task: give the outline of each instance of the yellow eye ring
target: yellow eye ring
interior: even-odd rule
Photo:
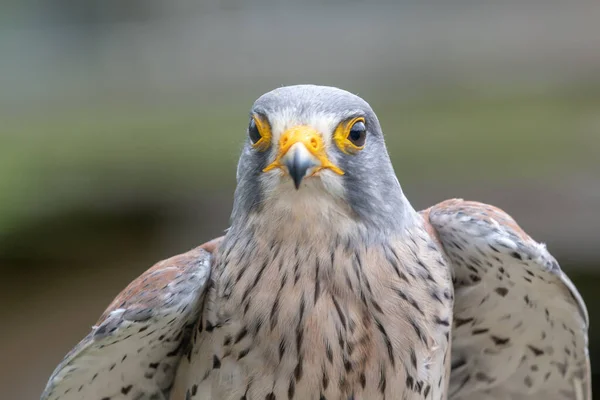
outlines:
[[[268,149],[271,143],[271,128],[269,123],[267,119],[263,116],[254,113],[248,129],[248,133],[250,141],[252,147],[260,151],[264,151]]]
[[[356,154],[365,147],[366,137],[367,133],[365,125],[365,119],[362,117],[356,117],[343,122],[339,124],[334,133],[334,140],[339,149],[346,154]]]

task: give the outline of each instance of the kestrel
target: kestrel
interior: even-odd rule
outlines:
[[[456,199],[446,201],[418,213],[405,196],[393,170],[377,117],[365,100],[338,88],[304,85],[278,88],[260,97],[251,108],[247,137],[237,170],[237,184],[230,224],[225,236],[157,264],[131,283],[112,303],[89,333],[55,369],[41,398],[45,400],[164,400],[405,399],[558,399],[591,400],[587,311],[581,296],[543,244],[534,241],[503,210],[484,204]]]

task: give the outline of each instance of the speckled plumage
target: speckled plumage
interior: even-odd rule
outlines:
[[[198,386],[197,392],[219,399],[239,399],[290,398],[363,399],[422,398],[441,399],[446,391],[445,363],[451,320],[452,292],[448,269],[436,246],[419,221],[383,241],[365,247],[360,228],[332,234],[330,225],[318,221],[305,213],[301,223],[292,227],[281,225],[279,229],[263,225],[260,218],[252,219],[242,227],[233,226],[215,257],[213,272],[214,284],[208,292],[202,327],[217,327],[208,334],[197,336],[189,367],[183,366],[184,380]]]
[[[110,306],[90,334],[63,360],[50,379],[41,400],[192,399],[221,400],[327,399],[331,400],[386,399],[591,399],[587,343],[588,315],[581,297],[544,246],[534,241],[503,211],[481,203],[449,200],[417,214],[403,194],[390,163],[377,118],[365,101],[339,89],[306,85],[276,89],[258,99],[251,111],[268,119],[273,145],[261,152],[248,141],[241,156],[231,226],[224,237],[156,265],[131,284]],[[309,126],[321,133],[328,159],[344,171],[344,176],[323,168],[316,176],[307,176],[297,190],[287,175],[277,170],[262,172],[272,162],[282,133],[293,126]],[[364,149],[349,155],[331,137],[340,122],[355,116],[363,117],[369,133]]]

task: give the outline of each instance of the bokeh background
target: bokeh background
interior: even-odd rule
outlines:
[[[416,208],[424,208],[445,198],[460,197],[492,203],[510,212],[537,240],[544,241],[582,291],[590,312],[592,365],[600,355],[600,336],[594,328],[600,312],[600,233],[600,2],[596,0],[291,1],[249,0],[6,0],[0,4],[0,293],[0,392],[5,399],[36,399],[57,362],[89,329],[106,306],[127,283],[159,259],[185,251],[219,234],[227,227],[235,180],[235,170],[253,100],[273,87],[301,82],[340,86],[367,98],[379,115],[400,182]]]

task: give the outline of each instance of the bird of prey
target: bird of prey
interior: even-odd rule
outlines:
[[[326,399],[331,400],[496,399],[591,400],[587,311],[581,296],[543,244],[534,241],[503,211],[487,204],[453,199],[417,213],[404,195],[389,158],[378,119],[366,101],[338,88],[307,85],[280,87],[260,97],[251,108],[247,136],[237,170],[237,185],[229,228],[223,237],[154,265],[119,294],[89,333],[64,359],[54,371],[41,398],[45,400],[242,400]]]

